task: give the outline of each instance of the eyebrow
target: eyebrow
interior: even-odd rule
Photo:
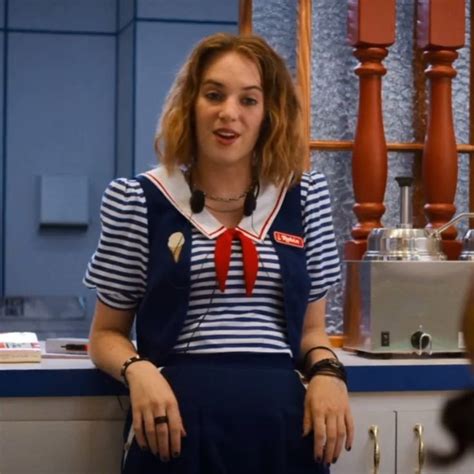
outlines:
[[[209,85],[213,85],[220,88],[225,88],[226,86],[222,83],[218,81],[211,79],[206,79],[202,84],[202,86]],[[260,86],[256,85],[251,85],[249,86],[243,87],[242,90],[257,90],[261,92],[263,92],[262,88]]]

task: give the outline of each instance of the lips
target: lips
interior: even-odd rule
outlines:
[[[216,137],[218,141],[219,142],[226,145],[229,145],[235,142],[240,136],[240,134],[235,131],[231,129],[223,128],[219,128],[221,129],[214,130],[213,133]]]

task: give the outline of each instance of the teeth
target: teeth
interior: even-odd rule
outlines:
[[[236,136],[234,133],[230,132],[217,132],[217,134],[223,137],[228,138],[232,138]]]

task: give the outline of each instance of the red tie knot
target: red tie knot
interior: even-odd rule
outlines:
[[[240,241],[242,248],[243,267],[246,291],[247,297],[252,294],[258,271],[258,254],[254,242],[237,228],[228,229],[219,236],[216,241],[215,256],[216,274],[220,290],[224,293],[230,263],[232,242],[237,236]]]

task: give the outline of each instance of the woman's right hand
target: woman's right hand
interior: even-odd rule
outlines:
[[[133,427],[138,445],[143,449],[150,449],[153,454],[159,455],[162,461],[167,462],[171,456],[178,457],[181,452],[181,436],[186,436],[177,401],[172,389],[166,380],[152,363],[147,361],[142,361],[131,365],[127,368],[127,380],[129,385],[133,422]],[[168,422],[156,424],[154,418],[167,416]]]

